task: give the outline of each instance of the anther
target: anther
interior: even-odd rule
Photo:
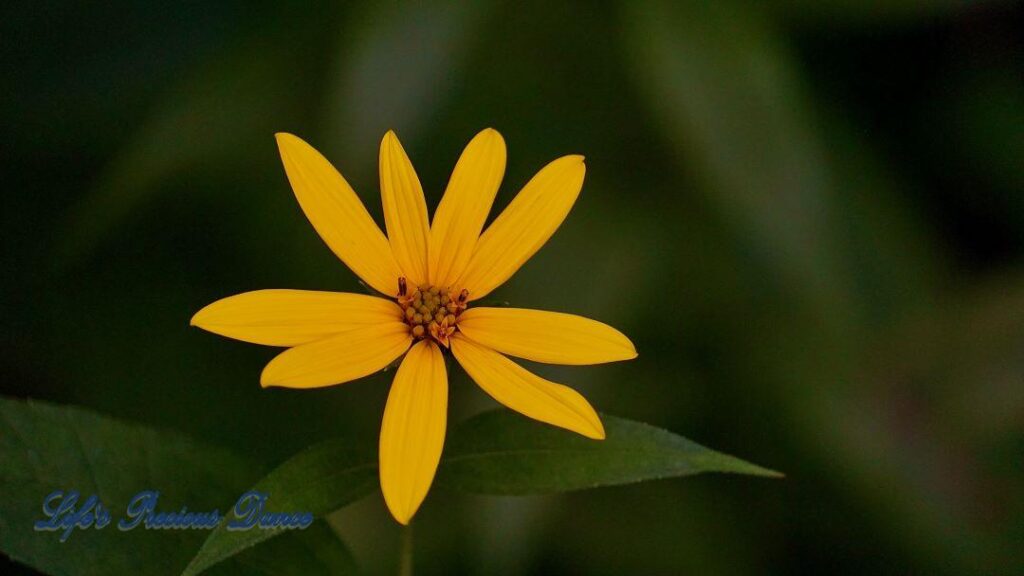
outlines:
[[[406,278],[402,276],[399,280],[399,290],[398,303],[401,307],[404,320],[409,327],[410,333],[416,339],[430,338],[442,346],[449,346],[449,337],[455,332],[459,314],[467,308],[469,291],[463,289],[457,296],[453,289],[428,285],[413,287],[409,285]]]

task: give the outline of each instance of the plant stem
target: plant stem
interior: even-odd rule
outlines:
[[[411,524],[402,528],[402,537],[399,567],[399,576],[413,576],[413,537],[412,528]]]

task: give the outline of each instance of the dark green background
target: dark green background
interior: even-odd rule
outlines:
[[[714,476],[539,498],[470,498],[437,489],[427,500],[415,523],[419,574],[908,574],[1006,574],[1024,570],[1024,472],[1024,38],[1021,5],[1001,2],[793,0],[778,2],[476,2],[457,7],[445,4],[14,2],[0,8],[4,188],[0,357],[2,393],[81,405],[150,425],[177,429],[274,464],[319,438],[343,435],[374,443],[390,376],[314,391],[260,390],[257,377],[274,351],[212,336],[187,326],[192,313],[217,298],[256,288],[359,290],[355,278],[316,237],[291,194],[275,149],[274,131],[296,132],[330,158],[380,218],[376,157],[382,133],[397,130],[435,206],[458,154],[475,132],[490,125],[505,135],[510,157],[498,209],[547,161],[570,152],[587,156],[585,191],[559,233],[495,297],[521,306],[574,312],[609,322],[631,336],[641,354],[635,362],[584,368],[538,367],[539,372],[577,387],[602,411],[655,424],[788,475],[784,481]],[[368,572],[394,570],[399,533],[377,494],[331,518]],[[453,367],[452,422],[493,404]]]

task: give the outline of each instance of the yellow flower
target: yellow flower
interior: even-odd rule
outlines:
[[[497,131],[488,128],[474,137],[459,158],[431,226],[421,184],[395,133],[388,131],[381,144],[379,163],[381,191],[387,235],[382,233],[347,182],[321,154],[294,134],[278,133],[277,141],[286,172],[302,210],[328,246],[355,274],[383,296],[296,290],[263,290],[244,293],[214,302],[196,313],[190,323],[213,333],[253,343],[289,347],[264,368],[260,385],[311,388],[340,384],[375,373],[405,354],[392,384],[382,422],[379,449],[380,483],[387,506],[399,523],[407,524],[427,494],[439,462],[446,429],[447,379],[442,350],[448,348],[472,379],[498,402],[529,417],[599,440],[606,436],[599,417],[587,401],[573,389],[538,377],[509,359],[507,355],[543,363],[582,365],[632,359],[638,355],[629,339],[610,326],[580,316],[536,310],[471,306],[506,281],[547,241],[568,214],[581,189],[585,171],[583,156],[571,155],[554,160],[533,177],[494,222],[481,234],[504,172],[506,160],[505,142]]]

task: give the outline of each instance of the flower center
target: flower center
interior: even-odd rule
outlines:
[[[429,285],[422,285],[410,292],[404,277],[399,279],[399,289],[397,301],[402,308],[405,322],[409,325],[411,334],[418,339],[430,337],[447,348],[449,344],[449,336],[454,332],[458,317],[467,307],[469,292],[464,289],[456,295],[447,288],[441,288]]]

